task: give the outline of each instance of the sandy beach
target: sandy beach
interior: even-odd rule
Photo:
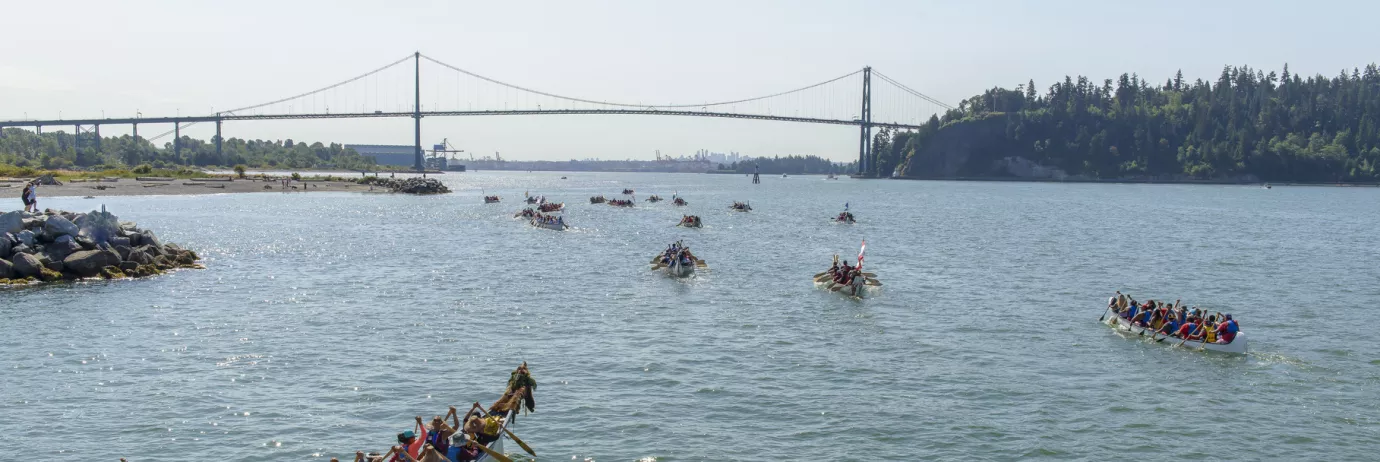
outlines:
[[[128,178],[121,178],[117,180],[71,180],[61,185],[49,185],[39,186],[38,197],[64,197],[154,195],[185,195],[266,192],[285,192],[280,180],[238,179],[232,181],[203,179],[173,179],[169,181],[144,181]],[[285,191],[298,193],[325,192],[370,192],[386,192],[386,190],[346,181],[292,181]],[[17,199],[25,184],[20,180],[0,180],[0,196],[12,196]]]

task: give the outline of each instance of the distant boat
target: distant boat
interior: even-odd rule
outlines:
[[[783,179],[784,178],[788,177],[788,175],[784,173],[782,175]]]
[[[829,180],[836,180],[837,178],[835,174],[831,173],[829,173],[826,179]]]

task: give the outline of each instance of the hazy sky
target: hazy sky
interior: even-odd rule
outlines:
[[[992,86],[1014,86],[1033,79],[1042,90],[1066,75],[1087,75],[1098,81],[1131,71],[1159,83],[1181,68],[1187,78],[1214,79],[1225,63],[1277,70],[1287,61],[1294,72],[1329,75],[1376,61],[1378,2],[1274,1],[782,1],[474,2],[256,1],[2,1],[0,9],[0,119],[116,116],[200,114],[268,101],[324,86],[366,72],[415,51],[497,79],[545,91],[602,100],[677,102],[736,99],[782,91],[839,76],[867,65],[950,105]],[[691,117],[599,116],[424,118],[423,144],[446,138],[466,151],[518,159],[651,158],[655,150],[678,155],[704,149],[759,155],[814,154],[841,160],[856,157],[857,129],[851,127]],[[412,144],[411,119],[227,122],[224,136],[352,143]],[[128,133],[128,126],[103,126],[103,135]],[[197,126],[183,133],[206,138],[210,127]],[[162,132],[165,127],[141,126],[141,136]]]

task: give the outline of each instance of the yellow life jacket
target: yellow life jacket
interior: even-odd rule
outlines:
[[[1204,329],[1206,329],[1206,340],[1209,344],[1215,342],[1215,338],[1216,336],[1215,331],[1215,327],[1210,324],[1204,324]]]
[[[501,424],[501,419],[496,416],[491,416],[484,418],[484,424],[481,432],[488,436],[497,435],[500,430]]]

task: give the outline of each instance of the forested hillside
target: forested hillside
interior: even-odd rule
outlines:
[[[874,174],[919,177],[1039,177],[1101,179],[1137,179],[1165,181],[1207,179],[1326,182],[1380,180],[1375,164],[1380,161],[1380,71],[1373,63],[1362,69],[1345,70],[1335,77],[1304,77],[1290,72],[1287,65],[1278,74],[1245,67],[1226,67],[1215,81],[1185,81],[1181,72],[1161,83],[1126,74],[1098,83],[1086,77],[1068,77],[1040,92],[1033,81],[1013,89],[995,88],[966,100],[940,118],[932,118],[922,130],[907,132],[882,131],[875,136],[869,171]]]

